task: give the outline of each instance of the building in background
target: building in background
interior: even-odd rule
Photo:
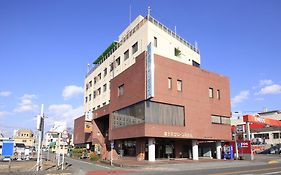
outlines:
[[[74,145],[79,146],[92,145],[95,150],[99,150],[103,159],[108,159],[110,148],[114,146],[115,156],[134,156],[139,160],[147,160],[152,161],[163,158],[179,158],[184,157],[198,160],[199,156],[220,158],[222,142],[231,140],[230,113],[230,96],[229,79],[225,76],[204,70],[200,68],[200,52],[196,45],[191,44],[149,15],[146,17],[138,16],[119,36],[117,41],[112,42],[106,50],[93,62],[94,66],[87,74],[85,79],[84,108],[84,115],[74,120]]]
[[[265,150],[269,149],[273,147],[278,147],[278,150],[281,143],[281,126],[272,126],[266,125],[259,123],[251,123],[250,126],[250,135],[253,146],[256,152],[261,152]],[[259,117],[265,119],[267,118],[281,121],[281,112],[278,110],[269,111],[265,110],[265,111],[257,113]],[[241,140],[246,138],[246,123],[244,122],[242,117],[238,117],[237,119],[232,118],[231,123],[231,125],[237,126],[242,129],[240,129],[241,135],[239,139]],[[275,153],[275,150],[271,151]]]
[[[3,140],[10,140],[10,138],[4,136],[4,135],[0,130],[0,158],[2,155],[2,150],[3,144]]]
[[[35,139],[33,131],[32,131],[28,129],[18,129],[20,130],[15,130],[14,133],[14,137],[13,137],[15,144],[24,144],[26,148],[27,147],[34,147],[35,145]]]
[[[47,150],[51,152],[67,153],[67,148],[69,148],[73,147],[73,132],[71,128],[67,128],[67,126],[66,122],[54,122],[54,124],[50,130],[46,132],[44,138],[43,142],[43,146],[44,150]],[[66,130],[68,134],[68,138],[64,140],[63,141],[62,134]],[[63,150],[63,145],[65,145],[65,150]]]

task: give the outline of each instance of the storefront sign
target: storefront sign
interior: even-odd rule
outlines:
[[[151,42],[150,42],[148,46],[147,47],[146,63],[147,61],[146,69],[147,67],[146,74],[146,78],[147,76],[146,83],[146,94],[147,98],[150,98],[154,96],[154,59],[153,46]]]
[[[192,134],[184,132],[177,132],[165,131],[164,134],[164,136],[171,137],[189,137],[187,138],[193,137]]]
[[[281,121],[268,118],[263,118],[256,116],[248,115],[244,115],[243,117],[243,121],[246,122],[256,123],[269,125],[272,126],[281,126]]]
[[[90,122],[85,122],[84,132],[87,133],[91,133],[92,131],[92,123]]]
[[[14,141],[12,140],[3,140],[2,152],[2,156],[6,157],[10,157],[13,156],[14,148]]]

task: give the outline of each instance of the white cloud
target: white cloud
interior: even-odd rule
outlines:
[[[52,125],[54,121],[63,121],[67,122],[67,125],[72,127],[73,125],[74,119],[78,117],[82,116],[83,112],[83,106],[80,106],[76,107],[76,108],[69,104],[52,104],[54,105],[50,105],[48,109],[48,120],[47,118],[49,124]]]
[[[11,114],[9,113],[11,112],[4,111],[0,111],[0,118],[4,117]]]
[[[273,81],[271,80],[260,80],[259,85],[262,86],[266,86],[274,84],[273,83]]]
[[[264,87],[257,93],[255,94],[258,95],[273,94],[277,94],[281,93],[281,85],[277,84],[271,84],[273,85],[269,85]]]
[[[1,91],[0,94],[0,96],[5,97],[7,97],[11,95],[12,93],[9,91]]]
[[[68,85],[70,86],[65,86],[63,91],[62,96],[65,98],[63,99],[68,99],[78,95],[81,94],[85,93],[84,92],[84,89],[81,87],[74,85]]]
[[[255,98],[255,101],[264,101],[264,98]]]
[[[242,91],[237,95],[233,98],[231,100],[232,105],[235,105],[242,102],[247,99],[248,99],[248,98],[250,94],[251,93],[247,90],[243,90],[245,91]]]
[[[39,105],[34,104],[33,100],[37,98],[36,95],[32,94],[25,94],[21,97],[21,101],[18,106],[18,108],[17,106],[14,110],[14,112],[30,112],[34,111],[33,112],[37,110],[38,106]]]

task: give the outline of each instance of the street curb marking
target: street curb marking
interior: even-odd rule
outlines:
[[[280,162],[277,160],[272,160],[267,162],[269,163],[267,164],[275,164]]]

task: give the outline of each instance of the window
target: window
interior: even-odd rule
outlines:
[[[90,81],[89,84],[90,87],[92,87],[92,81]]]
[[[103,86],[103,92],[106,92],[107,88],[107,85],[105,83]]]
[[[86,86],[86,90],[88,90],[89,86],[87,82]]]
[[[106,102],[104,102],[103,105],[104,107],[106,104]]]
[[[87,103],[87,101],[88,97],[85,97],[85,103]]]
[[[100,108],[100,104],[99,106],[98,104],[97,109]]]
[[[213,98],[213,88],[209,88],[209,97],[212,98]]]
[[[89,101],[91,101],[91,94],[89,94]]]
[[[130,125],[133,125],[142,123],[146,123],[162,125],[180,126],[184,126],[184,108],[183,106],[179,106],[154,102],[148,101],[145,101],[138,103],[113,112],[113,124],[112,122],[113,128],[118,128]]]
[[[98,76],[98,80],[101,80],[101,73],[99,73]]]
[[[96,91],[94,91],[93,94],[93,98],[96,98]]]
[[[154,47],[157,47],[157,39],[158,38],[154,37]]]
[[[110,65],[110,72],[113,71],[114,67],[114,64],[112,62]]]
[[[177,91],[182,91],[182,80],[177,80]]]
[[[124,95],[124,84],[123,84],[119,86],[118,89],[118,96],[120,96]]]
[[[220,116],[212,115],[211,118],[211,122],[214,124],[221,124],[230,125],[230,118],[228,117]]]
[[[273,133],[273,138],[275,139],[279,139],[279,133]]]
[[[101,88],[98,88],[97,93],[97,95],[100,95],[101,93]]]
[[[104,71],[104,78],[107,74],[107,68],[105,68]]]
[[[128,50],[124,52],[124,61],[129,58],[129,48]]]
[[[174,51],[174,55],[178,57],[179,56],[181,55],[181,51],[177,48],[175,48]]]
[[[168,77],[168,89],[172,89],[172,78]]]
[[[192,61],[192,65],[196,67],[200,67],[200,64],[193,60]]]
[[[220,90],[217,90],[217,99],[220,99]]]
[[[94,76],[94,84],[96,84],[97,80],[96,76],[95,78]]]
[[[120,64],[120,58],[119,56],[116,60],[116,66],[119,66]]]
[[[132,47],[132,54],[133,54],[138,51],[138,42],[136,42]]]

